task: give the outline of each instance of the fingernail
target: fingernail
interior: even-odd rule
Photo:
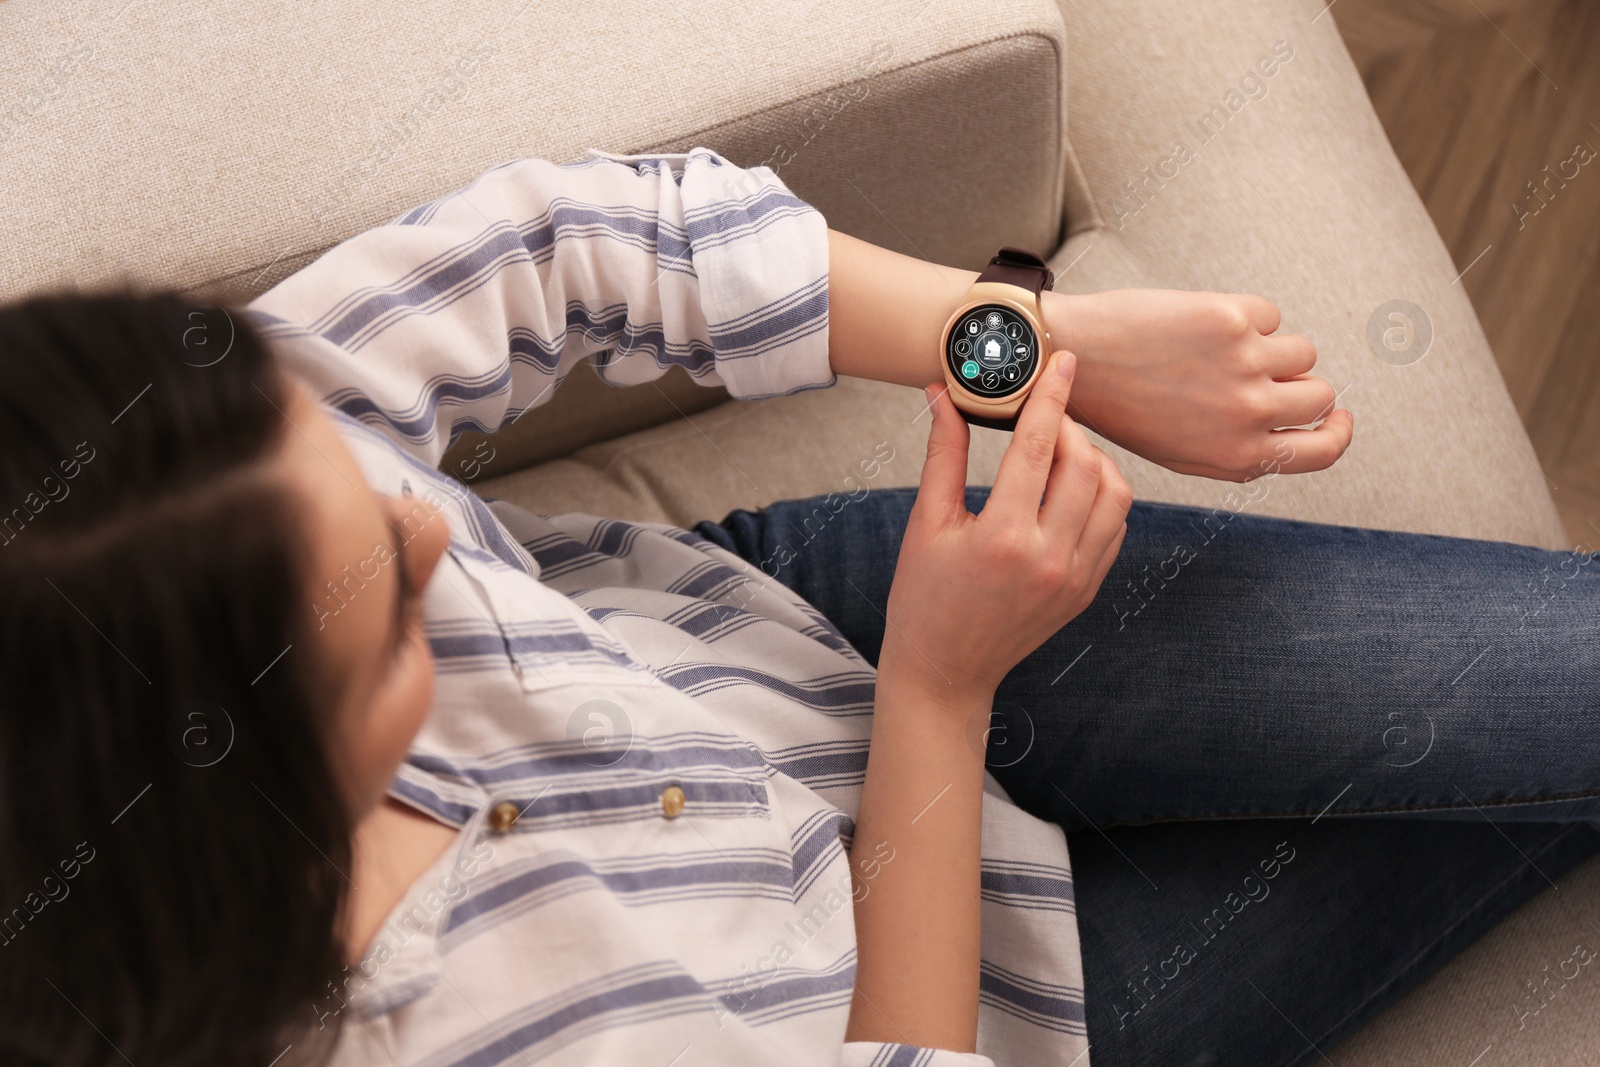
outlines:
[[[1056,369],[1058,374],[1065,378],[1071,377],[1075,369],[1076,357],[1071,351],[1063,350],[1056,356]]]
[[[936,386],[930,384],[924,387],[924,393],[931,408],[936,402],[939,394]]]

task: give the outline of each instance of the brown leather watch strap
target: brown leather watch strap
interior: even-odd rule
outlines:
[[[1004,245],[977,278],[977,282],[997,282],[1016,286],[1032,292],[1037,297],[1042,290],[1053,288],[1054,275],[1042,258],[1032,252]]]
[[[964,419],[970,424],[1006,431],[1014,431],[1020,415],[1003,418],[988,417],[974,414],[958,407]]]

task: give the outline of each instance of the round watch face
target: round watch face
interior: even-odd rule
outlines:
[[[969,391],[979,396],[1002,398],[1018,392],[1031,379],[1039,359],[1039,340],[1027,319],[1012,308],[999,304],[983,304],[969,309],[953,325],[948,335],[946,358],[953,376]]]

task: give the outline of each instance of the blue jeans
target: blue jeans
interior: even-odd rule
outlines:
[[[1026,811],[1064,826],[1073,860],[1091,1058],[1097,1067],[1166,1064],[1289,1065],[1315,1059],[1600,845],[1600,558],[1499,543],[1375,531],[1140,502],[1131,510],[1124,547],[1092,605],[1010,672],[997,693],[988,751],[988,769]],[[694,528],[788,585],[823,613],[875,664],[884,632],[884,609],[914,488],[782,502]],[[969,487],[968,509],[981,511],[988,489]],[[1539,1003],[1506,1004],[1507,1023]]]

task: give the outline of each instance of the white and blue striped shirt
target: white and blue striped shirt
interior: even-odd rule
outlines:
[[[324,399],[374,490],[438,503],[451,528],[450,546],[424,596],[425,629],[438,665],[436,701],[389,794],[462,833],[394,910],[363,961],[317,1007],[318,1022],[341,1024],[334,1064],[377,1064],[930,1065],[1087,1063],[1073,888],[1063,832],[1013,806],[991,781],[984,800],[979,1055],[844,1040],[857,953],[847,849],[868,752],[875,672],[816,609],[759,570],[681,528],[576,515],[539,516],[483,500],[435,467],[461,430],[495,431],[545,401],[576,362],[587,357],[615,385],[649,382],[673,364],[744,399],[829,386],[827,224],[765,167],[737,168],[709,148],[678,154],[624,157],[594,150],[580,163],[521,160],[491,169],[468,187],[341,244],[252,303],[247,314],[286,365]]]

